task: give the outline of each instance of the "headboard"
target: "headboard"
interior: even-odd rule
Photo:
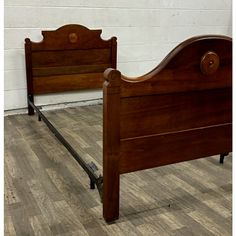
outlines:
[[[116,50],[117,48],[116,37],[106,40],[101,39],[102,30],[91,30],[81,25],[73,24],[65,25],[54,31],[42,31],[43,39],[41,42],[33,42],[28,38],[25,39],[25,54],[26,64],[27,86],[28,97],[32,100],[34,95],[78,90],[83,89],[87,89],[102,88],[102,74],[107,67],[116,68]]]

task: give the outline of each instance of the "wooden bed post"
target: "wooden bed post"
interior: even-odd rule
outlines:
[[[120,141],[120,81],[121,75],[119,71],[111,69],[107,69],[104,73],[104,77],[105,81],[103,87],[103,214],[104,218],[107,222],[115,220],[119,218],[119,187],[120,183],[119,174]]]
[[[111,55],[111,67],[115,69],[117,68],[117,39],[116,37],[112,37],[111,41],[112,40]]]
[[[28,111],[28,115],[34,115],[34,110],[29,104],[28,100],[30,100],[33,104],[34,102],[33,85],[32,70],[32,66],[31,49],[31,43],[30,39],[26,38],[25,41],[25,58],[26,68],[27,86],[27,97]]]

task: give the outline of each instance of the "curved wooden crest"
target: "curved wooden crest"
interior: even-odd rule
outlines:
[[[42,31],[43,39],[41,42],[33,42],[28,38],[25,39],[26,44],[31,44],[31,48],[33,51],[38,50],[45,50],[43,49],[52,50],[75,49],[90,49],[95,47],[98,48],[102,48],[106,47],[111,44],[111,40],[103,40],[101,37],[102,30],[98,29],[94,30],[91,30],[84,26],[76,24],[68,24],[70,25],[65,25],[55,30],[49,31]]]
[[[122,75],[121,78],[121,96],[127,97],[130,96],[136,96],[141,95],[174,92],[193,90],[198,90],[214,88],[228,87],[232,85],[232,40],[230,37],[214,35],[207,35],[205,36],[201,36],[188,39],[180,44],[169,53],[159,65],[150,72],[142,76],[133,78]]]

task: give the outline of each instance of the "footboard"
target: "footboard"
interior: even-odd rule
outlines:
[[[105,81],[103,90],[104,94],[104,122],[103,175],[104,179],[103,194],[103,212],[105,220],[109,221],[119,218],[119,175],[125,173],[209,156],[218,154],[227,153],[232,150],[232,39],[224,36],[202,36],[189,39],[178,46],[151,72],[143,76],[135,78],[129,78],[121,75],[120,71],[109,69],[104,72]]]

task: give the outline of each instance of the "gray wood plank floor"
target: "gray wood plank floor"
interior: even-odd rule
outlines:
[[[5,152],[5,187],[4,191],[5,209],[5,235],[18,235],[22,236],[33,235],[61,235],[65,236],[84,235],[159,235],[163,236],[168,235],[224,235],[232,235],[232,155],[227,156],[223,165],[219,164],[219,156],[215,156],[168,166],[121,175],[121,192],[120,219],[112,224],[105,223],[102,217],[102,207],[97,190],[90,190],[87,175],[73,159],[67,151],[54,137],[43,122],[38,122],[36,116],[16,115],[5,117],[5,130],[4,134]],[[93,161],[102,173],[102,105],[96,105],[43,112],[48,118],[65,136],[74,148],[88,161]]]

